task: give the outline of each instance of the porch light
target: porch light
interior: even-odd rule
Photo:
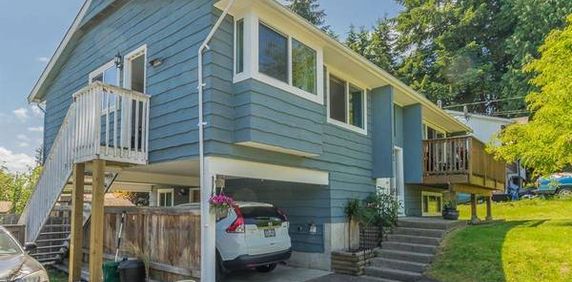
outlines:
[[[309,227],[309,233],[313,235],[317,233],[317,228],[316,224],[312,223],[311,223]]]
[[[114,58],[114,63],[117,68],[121,69],[123,66],[123,58],[119,51]]]
[[[149,61],[149,65],[153,67],[157,67],[163,64],[163,60],[159,58],[155,58]]]

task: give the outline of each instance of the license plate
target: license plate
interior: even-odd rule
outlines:
[[[264,229],[264,236],[267,237],[274,237],[276,236],[276,232],[275,229]]]

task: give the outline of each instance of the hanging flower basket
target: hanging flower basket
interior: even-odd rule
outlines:
[[[215,210],[217,217],[221,217],[227,213],[229,208],[231,208],[234,203],[234,200],[230,197],[223,194],[219,194],[217,195],[213,195],[209,200],[209,201],[211,208]]]

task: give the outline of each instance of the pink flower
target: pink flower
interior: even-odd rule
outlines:
[[[228,205],[229,206],[233,205],[234,201],[232,198],[223,194],[219,194],[219,195],[212,195],[209,201],[211,205],[220,206]]]

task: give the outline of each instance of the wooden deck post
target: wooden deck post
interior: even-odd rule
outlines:
[[[70,253],[69,258],[69,272],[68,281],[71,282],[81,281],[82,260],[83,230],[83,214],[84,192],[85,163],[74,164],[73,171],[73,177],[72,204],[71,227]]]
[[[104,222],[104,199],[105,195],[104,182],[105,177],[104,174],[105,160],[93,160],[92,200],[91,205],[90,241],[89,258],[89,281],[98,282],[103,280],[102,266],[103,260],[103,240],[104,234],[103,230]]]
[[[486,216],[486,220],[489,221],[493,220],[492,213],[492,196],[487,196],[486,199],[486,210],[487,214]]]
[[[477,198],[475,193],[471,194],[471,218],[470,223],[473,224],[478,224],[479,220],[477,214]]]

